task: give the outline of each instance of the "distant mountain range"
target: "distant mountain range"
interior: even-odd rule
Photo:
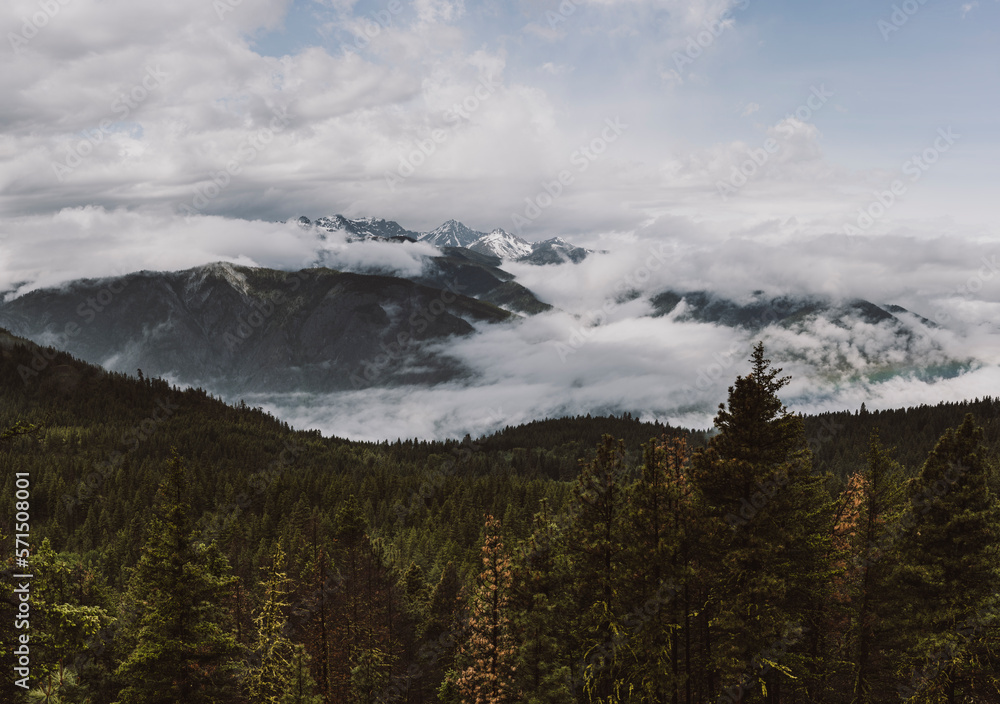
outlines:
[[[936,337],[943,329],[936,323],[895,304],[877,304],[861,299],[838,300],[822,296],[768,296],[759,290],[738,301],[703,290],[682,292],[667,290],[649,298],[653,317],[669,317],[678,321],[691,321],[741,329],[755,335],[765,335],[784,358],[804,360],[822,376],[834,382],[863,377],[871,381],[906,373],[925,380],[953,377],[971,369],[973,359],[950,356]]]
[[[322,232],[345,232],[349,240],[424,241],[440,248],[462,248],[508,261],[514,261],[543,265],[582,261],[594,251],[573,245],[558,237],[533,243],[499,228],[487,233],[474,230],[455,220],[449,220],[430,232],[419,233],[405,229],[396,222],[373,218],[351,219],[338,215],[311,220],[303,216],[297,222],[306,227],[314,226]]]
[[[349,273],[322,267],[290,272],[217,263],[177,272],[139,272],[111,279],[79,280],[57,289],[35,290],[0,305],[0,326],[42,345],[52,346],[113,371],[144,372],[226,394],[255,393],[320,392],[405,385],[430,385],[459,380],[476,381],[464,364],[450,353],[449,338],[472,335],[484,325],[513,322],[520,317],[543,313],[552,309],[500,267],[500,258],[470,248],[441,245],[441,256],[430,258],[418,276]],[[649,317],[698,322],[770,335],[785,359],[800,359],[812,364],[831,380],[854,377],[860,363],[866,375],[916,374],[937,377],[958,375],[970,362],[948,357],[932,338],[935,324],[900,307],[861,300],[836,301],[819,297],[767,297],[760,291],[739,302],[707,291],[665,291],[647,298]],[[367,236],[384,237],[386,221],[344,221]],[[459,223],[449,223],[437,235],[442,242],[470,240]]]
[[[158,376],[233,398],[256,394],[315,395],[373,388],[475,387],[486,379],[507,389],[519,387],[522,375],[533,383],[550,383],[554,400],[584,384],[585,374],[631,368],[641,333],[650,336],[650,347],[688,344],[688,323],[707,324],[725,332],[699,330],[714,340],[762,339],[774,355],[814,374],[818,390],[856,381],[865,383],[903,376],[929,380],[961,375],[974,365],[935,323],[899,306],[858,299],[840,300],[820,295],[769,295],[759,290],[738,297],[681,288],[649,288],[623,295],[617,303],[633,302],[630,319],[594,321],[585,314],[556,310],[504,268],[505,262],[567,266],[597,254],[556,238],[533,244],[500,229],[484,234],[451,219],[429,233],[412,232],[389,220],[351,219],[339,216],[297,221],[316,242],[315,259],[308,268],[293,272],[215,263],[175,272],[142,271],[114,278],[74,281],[57,288],[39,289],[0,301],[0,327],[36,343],[60,349],[113,371]],[[588,329],[608,325],[592,348],[568,361],[591,335]],[[585,292],[561,291],[558,300],[572,300]],[[720,351],[691,349],[695,357]],[[528,317],[553,315],[524,326]]]

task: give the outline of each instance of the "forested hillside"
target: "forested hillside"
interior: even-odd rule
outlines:
[[[603,702],[1000,702],[1000,507],[996,501],[1000,403],[992,399],[891,411],[842,413],[803,418],[786,412],[779,399],[785,380],[758,348],[722,403],[712,432],[682,430],[626,417],[548,419],[463,441],[360,443],[295,430],[256,408],[228,406],[200,390],[180,390],[159,379],[112,374],[0,333],[0,456],[5,510],[0,515],[5,550],[2,600],[3,702],[192,702]],[[16,479],[28,476],[30,487],[30,628],[15,628],[21,569],[14,561]],[[30,634],[30,695],[19,686],[13,651]]]

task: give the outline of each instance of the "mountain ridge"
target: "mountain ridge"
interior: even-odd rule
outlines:
[[[573,245],[558,236],[537,242],[530,242],[501,228],[496,228],[489,232],[475,230],[454,219],[449,219],[435,229],[425,232],[417,232],[406,229],[394,221],[371,217],[354,219],[339,214],[332,216],[325,216],[313,221],[303,215],[296,222],[305,227],[314,227],[320,231],[320,238],[325,241],[327,232],[344,232],[348,242],[371,240],[380,241],[414,241],[426,242],[438,248],[463,248],[483,254],[495,256],[504,261],[514,261],[543,265],[580,262],[595,251]]]
[[[382,385],[441,382],[464,373],[454,360],[427,354],[426,346],[454,335],[470,335],[477,324],[504,322],[514,315],[494,304],[466,296],[458,284],[452,292],[397,277],[349,273],[320,268],[290,272],[220,263],[214,263],[177,272],[137,272],[114,279],[75,281],[60,289],[37,289],[0,306],[0,325],[14,334],[69,351],[80,358],[113,371],[130,371],[140,367],[155,375],[179,379],[191,385],[211,385],[229,393],[245,390],[337,390],[357,388],[367,366],[393,349],[391,364],[382,364],[376,379]]]

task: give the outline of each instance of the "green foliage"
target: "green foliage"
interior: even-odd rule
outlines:
[[[850,686],[858,703],[879,702],[892,697],[898,635],[891,626],[896,605],[891,583],[891,574],[895,563],[894,530],[904,514],[906,500],[902,467],[892,458],[891,452],[882,445],[878,430],[873,430],[863,470],[853,475],[841,498],[835,537],[843,561],[838,582],[838,599],[847,609],[849,628],[844,635],[845,658],[850,674]]]
[[[287,687],[279,702],[283,704],[322,704],[322,697],[316,693],[316,684],[310,672],[309,663],[310,659],[303,645],[296,645],[293,650],[288,670]]]
[[[901,689],[909,694],[919,694],[924,701],[955,701],[998,693],[997,655],[987,637],[995,631],[995,619],[1000,607],[997,585],[1000,578],[1000,505],[988,486],[989,470],[982,444],[983,433],[970,414],[957,429],[947,431],[930,454],[919,476],[910,484],[912,502],[917,514],[915,527],[906,533],[900,545],[900,560],[896,578],[900,626],[907,639],[903,671],[921,673]],[[934,604],[934,608],[919,608],[925,604]]]
[[[825,488],[825,479],[813,472],[801,418],[789,413],[776,394],[789,381],[765,359],[762,344],[753,348],[751,373],[730,386],[728,403],[721,405],[715,423],[720,432],[694,460],[695,479],[710,522],[703,549],[709,554],[707,604],[711,619],[707,626],[714,634],[710,680],[718,678],[721,688],[759,679],[761,688],[777,692],[783,687],[811,690],[823,680],[815,648],[809,637],[785,654],[792,669],[770,667],[761,679],[754,674],[756,658],[784,636],[790,622],[815,638],[822,621],[832,571],[829,542],[833,524],[833,503]]]
[[[166,476],[158,493],[158,510],[151,523],[148,538],[128,586],[126,613],[135,613],[134,625],[127,628],[124,639],[131,644],[130,652],[117,668],[116,675],[124,685],[117,700],[120,704],[215,703],[239,700],[236,682],[238,647],[228,628],[227,615],[220,607],[220,599],[234,580],[225,571],[228,562],[210,547],[192,544],[193,533],[189,505],[186,500],[186,468],[183,460],[175,454],[167,464]]]
[[[48,699],[71,701],[80,694],[86,681],[82,680],[74,656],[84,650],[86,646],[111,619],[104,605],[104,592],[93,573],[74,556],[66,557],[57,555],[46,538],[32,558],[32,571],[39,576],[34,583],[32,596],[33,610],[32,626],[36,634],[33,650],[40,664],[32,670],[39,689]]]
[[[109,374],[53,351],[48,371],[21,377],[35,352],[29,344],[0,347],[0,492],[13,496],[15,471],[31,476],[33,568],[32,668],[35,698],[88,703],[233,700],[282,702],[512,700],[550,704],[578,702],[816,702],[891,701],[903,690],[919,701],[998,701],[997,508],[1000,402],[988,399],[929,407],[800,417],[787,413],[778,396],[786,381],[758,348],[718,414],[714,438],[631,417],[552,419],[509,428],[477,441],[361,443],[296,431],[256,408],[227,406],[200,390],[179,390],[160,380]],[[15,608],[12,558],[6,557],[0,592],[5,609]],[[8,618],[0,623],[0,645],[10,657],[17,634]],[[20,704],[9,666],[0,675],[11,701]],[[870,432],[876,425],[897,448],[892,456]],[[482,515],[502,517],[503,531],[494,523],[483,536]],[[9,516],[0,526],[9,545],[16,526]]]
[[[283,550],[279,546],[274,553],[265,578],[262,583],[263,591],[254,621],[257,635],[253,648],[251,664],[246,675],[246,688],[250,700],[262,704],[280,704],[288,691],[292,690],[292,678],[296,670],[301,668],[301,663],[296,667],[293,662],[296,652],[295,647],[285,635],[287,623],[285,611],[288,607],[288,579],[285,573],[285,559]]]

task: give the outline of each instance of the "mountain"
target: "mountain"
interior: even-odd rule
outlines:
[[[797,316],[804,316],[821,310],[830,303],[815,297],[765,297],[762,292],[756,292],[743,301],[736,301],[705,291],[691,291],[680,293],[668,289],[650,299],[654,309],[653,317],[666,316],[676,312],[677,319],[719,324],[730,327],[742,327],[755,332],[774,322],[787,321]]]
[[[578,263],[585,259],[591,251],[571,244],[557,237],[533,244],[531,253],[522,256],[518,261],[539,265],[561,264],[569,262]]]
[[[419,235],[418,239],[439,247],[470,247],[487,234],[473,230],[452,218],[434,230]]]
[[[502,322],[512,317],[506,310],[463,294],[459,284],[453,292],[393,277],[345,273],[322,268],[288,272],[218,263],[178,272],[141,272],[110,279],[76,281],[60,289],[35,290],[0,306],[0,326],[40,344],[54,346],[110,370],[133,373],[140,368],[149,374],[231,393],[246,391],[324,391],[408,383],[439,383],[465,374],[453,359],[427,351],[430,344],[474,332],[475,324]]]
[[[314,221],[304,216],[297,220],[304,227],[313,227],[326,232],[345,232],[349,242],[370,240],[383,241],[423,241],[440,248],[463,248],[509,261],[517,261],[541,265],[581,262],[592,251],[569,244],[558,237],[533,244],[498,227],[489,233],[474,230],[453,219],[449,220],[430,232],[419,233],[407,230],[395,222],[374,218],[350,219],[338,214],[331,217],[322,217]],[[324,264],[322,257],[316,264]],[[326,239],[321,231],[320,239]]]
[[[855,320],[874,325],[890,321],[903,324],[902,314],[914,315],[899,305],[880,306],[862,299],[840,301],[814,296],[787,296],[768,297],[758,290],[740,302],[705,291],[679,293],[667,290],[650,299],[654,309],[654,318],[676,313],[676,319],[713,323],[731,327],[741,327],[756,332],[772,324],[779,324],[786,328],[801,326],[822,317],[842,326],[845,320]],[[928,325],[933,325],[930,321],[920,318]]]
[[[348,233],[348,241],[367,240],[402,240],[415,241],[420,238],[419,234],[405,229],[396,222],[373,218],[349,219],[339,214],[332,217],[322,217],[311,223],[307,217],[300,217],[298,222],[304,226],[313,225],[319,229],[331,232],[342,231]]]
[[[759,290],[738,301],[705,291],[678,292],[667,290],[650,298],[654,317],[669,316],[678,321],[692,321],[742,329],[772,337],[767,343],[787,359],[806,361],[828,379],[867,379],[874,382],[903,372],[924,379],[953,377],[971,368],[972,358],[958,358],[947,352],[935,336],[940,328],[936,323],[894,304],[879,305],[863,299],[836,300],[817,296],[783,296],[769,297]]]
[[[337,215],[318,219],[314,222],[303,216],[298,221],[302,227],[318,229],[317,255],[310,266],[342,269],[344,259],[350,262],[347,267],[361,274],[387,275],[442,289],[452,287],[468,296],[520,314],[536,314],[552,307],[538,300],[532,292],[514,281],[514,275],[500,269],[502,258],[487,245],[474,250],[460,245],[450,246],[446,242],[488,242],[496,244],[499,252],[530,250],[530,245],[498,229],[489,235],[473,231],[452,219],[433,232],[421,235],[404,229],[395,222],[372,218],[353,220]],[[420,253],[411,255],[422,259],[419,274],[399,273],[389,264],[375,260],[367,267],[345,255],[342,243],[330,249],[324,244],[325,232],[347,233],[347,242],[414,242],[419,237],[438,248],[442,255],[435,257]],[[520,242],[505,247],[506,238]]]
[[[413,278],[415,282],[439,288],[453,287],[464,294],[476,299],[488,302],[510,311],[531,315],[550,310],[552,306],[537,299],[533,292],[516,282],[513,275],[499,268],[503,261],[497,256],[459,247],[441,247],[442,256],[429,259],[420,276]]]
[[[532,254],[535,246],[521,238],[510,234],[499,228],[480,238],[468,247],[470,250],[495,256],[505,260],[520,260]]]
[[[475,575],[481,568],[482,517],[503,515],[505,543],[515,555],[536,552],[538,515],[550,516],[553,562],[569,567],[559,574],[561,586],[578,594],[596,571],[578,568],[561,526],[602,497],[573,495],[569,483],[590,481],[601,449],[620,437],[613,487],[634,493],[656,438],[684,439],[691,450],[703,447],[709,434],[641,420],[626,412],[617,417],[562,417],[514,425],[494,420],[491,435],[459,442],[458,413],[446,422],[454,441],[403,440],[392,423],[379,424],[388,441],[362,442],[295,429],[256,406],[225,404],[200,389],[180,389],[162,379],[111,374],[61,353],[0,333],[0,438],[8,492],[30,484],[31,537],[42,548],[30,555],[35,586],[56,585],[32,606],[34,636],[66,647],[34,649],[32,662],[38,670],[59,668],[75,701],[112,701],[131,650],[118,645],[164,638],[163,618],[142,600],[140,585],[156,585],[163,599],[181,600],[188,583],[167,579],[138,581],[134,576],[164,563],[148,545],[175,546],[175,556],[196,543],[212,548],[182,554],[192,580],[208,573],[235,587],[185,613],[196,619],[218,618],[220,632],[235,643],[253,625],[253,615],[274,605],[266,586],[286,542],[309,549],[288,566],[296,586],[285,594],[288,642],[306,642],[316,663],[331,672],[346,671],[338,638],[330,649],[312,637],[325,612],[335,615],[337,627],[366,633],[374,647],[400,653],[386,668],[384,681],[404,681],[427,702],[447,685],[445,668],[430,668],[425,653],[442,651],[439,632],[413,626],[411,596],[434,588],[441,623],[458,623],[475,604],[459,575]],[[874,428],[902,465],[899,484],[917,476],[930,455],[944,464],[965,413],[974,413],[976,454],[967,454],[982,480],[972,487],[990,499],[1000,438],[1000,401],[990,399],[872,412],[865,410],[802,416],[803,440],[809,439],[801,475],[811,470],[825,488],[805,509],[833,521],[833,504],[848,505],[854,493],[841,490],[863,466]],[[912,492],[911,514],[926,503],[975,527],[973,501],[935,506],[966,486],[952,482]],[[563,629],[548,652],[557,663],[584,659],[587,633]],[[696,617],[661,623],[647,617],[642,640],[628,645],[639,653],[651,636],[666,643]],[[674,595],[623,589],[622,613],[643,613]],[[893,567],[908,556],[891,544],[901,532],[889,521],[885,552],[854,552]],[[650,562],[648,550],[618,550],[615,565],[643,577]],[[938,593],[904,604],[926,623],[942,608]],[[512,621],[528,621],[543,591],[509,602]],[[350,677],[335,677],[329,691],[335,701],[357,701]],[[825,564],[828,580],[845,580],[852,561],[837,554]],[[823,643],[843,636],[845,620],[817,619]],[[644,546],[627,511],[608,529]],[[984,658],[965,669],[971,682],[993,676],[996,664]],[[692,583],[710,583],[714,576],[694,560],[683,576]],[[225,660],[241,671],[257,666],[251,650]],[[624,675],[637,680],[656,670],[632,658]],[[93,628],[66,629],[65,613],[90,616]],[[700,525],[712,519],[700,504],[690,501],[689,524]],[[0,644],[13,650],[18,634],[11,621],[0,632]],[[897,633],[891,610],[880,610],[876,629]],[[195,668],[201,651],[187,637],[179,647]],[[819,664],[826,672],[842,666],[838,651]],[[705,552],[723,549],[707,531],[701,539]],[[704,667],[710,692],[713,662],[699,657],[693,667]],[[920,531],[934,526],[934,514],[914,517]],[[2,564],[7,576],[21,571],[12,554]],[[4,603],[13,603],[16,581],[5,580]],[[991,559],[989,537],[969,542]],[[911,679],[901,659],[897,681],[902,689]],[[516,629],[514,648],[530,648],[523,632]],[[156,515],[178,516],[173,533]],[[97,291],[97,301],[115,294],[108,288]],[[956,629],[950,621],[939,630],[947,636]],[[751,406],[743,416],[765,418]],[[664,555],[676,547],[676,540],[663,544]],[[106,282],[122,295],[121,281]],[[708,641],[693,631],[690,642]],[[965,473],[965,462],[950,467]],[[996,642],[991,631],[981,641]],[[29,701],[8,696],[10,704]]]

